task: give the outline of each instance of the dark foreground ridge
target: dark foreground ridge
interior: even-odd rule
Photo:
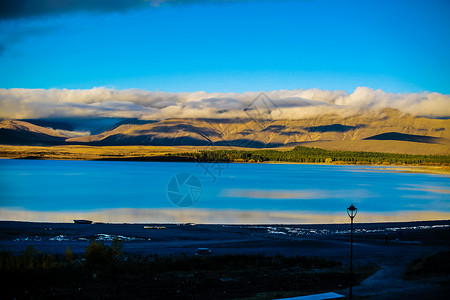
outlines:
[[[311,225],[243,225],[149,224],[81,224],[55,223],[0,222],[0,269],[3,276],[2,289],[6,298],[43,299],[131,298],[148,299],[272,299],[332,291],[344,294],[348,293],[349,233],[349,224]],[[433,299],[445,299],[449,291],[448,273],[450,220],[425,222],[355,224],[354,249],[355,282],[354,295],[374,299],[423,299],[427,295],[432,295]],[[195,255],[199,247],[211,250],[211,254]],[[431,264],[438,264],[440,268],[433,268]]]

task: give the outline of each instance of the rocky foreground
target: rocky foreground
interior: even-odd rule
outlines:
[[[9,222],[0,222],[1,271],[8,281],[3,281],[5,294],[10,298],[121,298],[125,297],[161,299],[165,298],[218,299],[270,299],[333,291],[342,294],[348,294],[349,228],[348,224],[319,225],[222,225],[170,224],[80,224]],[[448,294],[448,271],[450,244],[450,221],[356,224],[354,246],[355,284],[354,295],[367,299],[423,299],[431,294],[434,299],[444,299]],[[199,248],[208,248],[212,253],[202,256],[194,255]]]

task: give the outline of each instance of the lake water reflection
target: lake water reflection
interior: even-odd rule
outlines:
[[[398,172],[388,169],[364,166],[309,165],[305,164],[212,164],[202,165],[194,163],[87,161],[17,160],[0,160],[0,220],[69,221],[76,217],[90,217],[100,221],[129,222],[190,222],[237,223],[346,222],[345,208],[352,202],[359,208],[359,221],[446,219],[450,218],[450,181],[449,176]],[[189,194],[195,201],[177,207],[177,200]],[[181,185],[185,176],[198,179],[199,184]],[[173,182],[180,184],[179,190],[174,189]],[[179,174],[185,174],[175,178]]]

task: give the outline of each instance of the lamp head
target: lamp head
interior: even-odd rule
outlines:
[[[357,209],[352,203],[351,206],[347,208],[347,212],[350,218],[352,219],[356,216],[357,212]]]

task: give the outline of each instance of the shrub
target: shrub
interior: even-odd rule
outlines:
[[[38,253],[36,256],[36,252],[32,246],[28,246],[27,248],[21,256],[15,256],[8,252],[0,252],[0,271],[19,271],[42,270],[46,270],[54,268],[60,267],[61,265],[57,256],[52,254],[44,254]]]
[[[72,262],[73,258],[73,254],[68,245],[65,252],[65,257],[66,261],[71,262]]]
[[[113,240],[111,247],[113,253],[111,253],[115,256],[118,255],[122,255],[121,251],[123,244],[123,240],[122,240],[117,237],[116,236]]]
[[[100,265],[108,264],[112,262],[113,258],[111,251],[111,248],[107,246],[102,242],[98,242],[98,241],[94,239],[86,249],[85,252],[85,256],[87,263],[92,264],[102,264]]]
[[[123,241],[116,237],[115,237],[113,241],[111,246],[108,246],[103,243],[98,241],[94,239],[86,249],[85,252],[85,256],[87,263],[92,264],[98,264],[103,265],[112,263],[117,255],[121,255],[121,250]]]
[[[405,278],[408,280],[413,280],[418,279],[429,276],[437,276],[441,275],[448,274],[448,270],[450,266],[450,252],[439,252],[429,256],[423,257],[419,257],[413,260],[407,267],[405,274]]]
[[[61,265],[57,256],[56,255],[48,254],[44,254],[41,258],[39,262],[39,267],[43,269],[43,270],[47,270],[57,268],[61,266]]]
[[[10,253],[10,252],[3,251],[1,252],[0,253],[0,271],[8,271],[15,270],[17,265],[17,258]]]
[[[30,270],[34,269],[36,264],[35,261],[35,251],[33,247],[34,246],[28,246],[24,253],[22,257],[22,265],[24,269],[28,269]]]

